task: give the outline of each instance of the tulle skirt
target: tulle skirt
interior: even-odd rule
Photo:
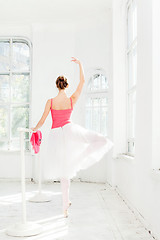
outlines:
[[[71,122],[61,127],[50,129],[49,133],[47,137],[46,145],[45,164],[47,164],[48,168],[54,179],[59,179],[63,177],[68,178],[74,178],[79,170],[86,169],[102,159],[101,158],[113,147],[113,143],[110,139],[95,131],[87,129],[73,122]]]

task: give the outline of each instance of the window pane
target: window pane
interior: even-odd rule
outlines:
[[[107,97],[103,98],[101,98],[101,105],[103,106],[107,106],[108,100],[107,102]]]
[[[128,128],[129,126],[128,137],[131,138],[135,138],[135,124],[136,108],[136,92],[134,91],[133,93],[129,94],[128,105],[129,109],[128,110],[128,126],[129,124]]]
[[[106,136],[107,136],[107,132],[108,118],[107,108],[105,107],[102,108],[101,119],[101,133],[105,135]]]
[[[92,76],[89,80],[88,86],[87,87],[88,91],[91,91],[92,89]]]
[[[133,40],[136,38],[137,34],[137,7],[135,1],[133,1],[132,10],[133,8]]]
[[[136,37],[137,35],[137,7],[135,2],[133,1],[130,5],[128,9],[127,15],[128,17],[127,32],[128,43],[128,47],[130,47],[130,46]]]
[[[15,71],[26,71],[30,70],[29,67],[30,61],[29,54],[30,56],[29,47],[26,43],[23,43],[14,41],[13,44],[13,58],[12,69]]]
[[[133,85],[135,85],[137,81],[137,48],[136,46],[133,50],[132,56],[133,68]]]
[[[29,140],[27,141],[25,141],[25,150],[30,150],[30,144]]]
[[[0,107],[0,139],[2,140],[4,138],[8,138],[8,108],[2,107]]]
[[[20,150],[20,138],[14,138],[16,139],[12,139],[10,143],[10,150]],[[24,140],[24,150],[29,150],[29,143],[30,145],[29,141]]]
[[[29,75],[13,75],[11,87],[12,87],[11,90],[11,98],[12,96],[11,101],[14,102],[29,102]]]
[[[131,142],[133,141],[129,142],[128,143],[128,153],[132,154],[133,156],[135,153],[135,142]]]
[[[128,55],[128,89],[130,89],[134,86],[136,85],[137,79],[137,47],[135,47]]]
[[[28,106],[24,107],[12,107],[11,112],[11,138],[19,137],[19,131],[17,131],[17,128],[20,127],[29,128],[29,110]]]
[[[107,89],[108,87],[108,83],[107,78],[103,75],[101,75],[101,83],[102,87],[101,85],[102,89]]]
[[[133,73],[132,59],[133,61],[132,57],[132,53],[131,51],[128,55],[128,89],[130,89],[133,85],[133,78],[132,71]]]
[[[99,108],[95,108],[93,109],[92,118],[92,129],[99,132],[100,130],[100,112]]]
[[[92,109],[90,108],[86,108],[86,128],[91,129],[92,127]]]
[[[10,143],[10,150],[20,150],[20,138],[16,138],[18,139],[12,139]]]
[[[0,72],[5,72],[9,71],[9,50],[10,48],[9,41],[0,41]]]
[[[91,98],[89,96],[86,100],[86,106],[91,106],[92,102],[91,103]]]
[[[0,139],[0,150],[8,150],[8,142],[6,141],[1,141]]]
[[[100,89],[100,83],[101,79],[100,74],[95,74],[93,77],[93,88],[91,89],[96,90]]]
[[[10,92],[9,85],[9,75],[0,75],[0,102],[9,102],[9,90]]]
[[[127,34],[128,44],[128,48],[130,46],[133,38],[132,33],[132,9],[131,4],[128,9],[128,15],[127,30]]]
[[[92,98],[92,106],[95,107],[99,106],[99,98]]]

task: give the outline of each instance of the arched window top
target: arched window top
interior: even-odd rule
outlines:
[[[90,76],[87,88],[87,92],[97,92],[104,91],[108,89],[108,82],[107,78],[103,72],[102,71],[98,71],[94,73],[93,73],[91,77]]]

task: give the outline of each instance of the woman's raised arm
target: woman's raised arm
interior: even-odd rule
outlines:
[[[73,104],[76,103],[80,95],[85,81],[84,76],[83,68],[82,65],[79,60],[73,57],[72,58],[74,59],[70,60],[78,64],[79,64],[80,74],[80,81],[76,90],[72,95],[71,97],[72,99]]]

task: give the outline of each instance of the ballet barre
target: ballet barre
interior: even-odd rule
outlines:
[[[10,227],[6,230],[6,234],[10,236],[25,237],[30,236],[37,235],[41,233],[43,229],[41,225],[33,222],[28,222],[26,218],[26,206],[25,187],[25,164],[24,145],[24,132],[37,132],[30,129],[24,128],[19,128],[17,129],[20,133],[20,146],[21,164],[21,181],[22,199],[22,219],[20,223],[17,223]]]

